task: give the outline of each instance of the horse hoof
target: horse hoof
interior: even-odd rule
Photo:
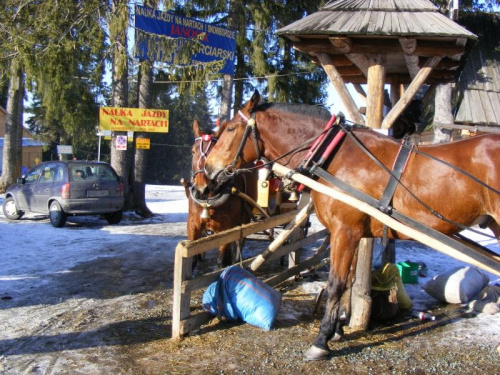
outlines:
[[[329,356],[330,352],[329,350],[323,349],[313,345],[304,353],[304,359],[308,361],[321,360],[326,358]]]

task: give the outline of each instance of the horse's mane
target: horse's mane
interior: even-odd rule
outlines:
[[[331,118],[331,114],[326,108],[314,105],[303,104],[295,103],[262,103],[257,106],[255,110],[258,111],[265,111],[269,109],[278,110],[284,112],[306,115],[307,116],[323,119],[327,121]]]

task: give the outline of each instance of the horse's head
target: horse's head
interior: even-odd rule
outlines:
[[[255,120],[252,115],[255,108],[260,100],[260,95],[256,90],[251,98],[236,114],[229,122],[223,124],[220,129],[218,140],[207,159],[205,165],[205,173],[210,181],[211,188],[215,190],[231,178],[232,173],[236,170],[243,164],[248,164],[258,158],[257,151],[254,142],[251,138],[255,137],[256,133],[252,128],[255,124]]]
[[[219,131],[216,131],[209,134],[203,133],[200,129],[198,122],[196,119],[193,123],[193,132],[195,139],[192,148],[192,173],[189,188],[191,197],[199,204],[209,207],[218,207],[227,201],[230,195],[227,191],[216,195],[211,193],[208,187],[209,182],[204,172],[206,160],[217,140]]]

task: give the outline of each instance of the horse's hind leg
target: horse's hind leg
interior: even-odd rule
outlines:
[[[357,246],[356,251],[351,265],[347,282],[345,291],[343,293],[340,300],[339,315],[334,337],[332,340],[337,341],[341,339],[343,335],[343,329],[342,327],[346,324],[348,324],[351,316],[351,307],[352,287],[355,279],[357,259]]]

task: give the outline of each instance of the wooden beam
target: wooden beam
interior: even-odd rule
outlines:
[[[287,35],[287,37],[290,41],[295,42],[301,42],[302,40],[301,38],[293,35]]]
[[[353,65],[349,66],[335,66],[338,72],[341,76],[352,76],[363,75],[363,72],[356,66]]]
[[[347,113],[345,114],[354,122],[360,124],[364,124],[364,120],[349,92],[346,87],[341,75],[339,74],[337,70],[333,64],[331,59],[329,55],[320,53],[318,55],[319,60],[330,79],[339,96],[339,98],[344,106]]]
[[[445,56],[435,68],[435,70],[455,70],[459,68],[460,64],[459,62],[451,59]],[[424,66],[428,59],[428,58],[424,57],[420,57],[419,60],[419,65],[420,67]]]
[[[329,39],[331,43],[335,46],[336,49],[342,53],[347,54],[351,52],[353,42],[352,42],[351,38],[347,37],[330,37]]]
[[[333,45],[328,39],[314,39],[306,41],[298,42],[294,42],[293,45],[294,48],[302,52],[307,54],[312,52],[317,53],[342,54]]]
[[[302,52],[307,53],[314,52],[318,53],[341,54],[396,54],[403,55],[405,52],[401,44],[399,39],[373,39],[365,38],[361,39],[355,38],[335,38],[335,46],[331,39],[318,38],[316,39],[309,39],[293,43],[294,47]],[[413,53],[413,55],[428,57],[436,56],[447,57],[456,59],[465,53],[465,47],[452,42],[433,41],[425,40],[417,40],[417,44]]]
[[[346,57],[355,65],[360,69],[365,77],[369,76],[368,75],[369,61],[366,55],[362,54],[355,54],[349,53],[351,54],[346,54]]]
[[[261,267],[271,256],[290,236],[292,233],[303,225],[315,208],[312,199],[308,204],[308,205],[301,209],[297,215],[284,229],[279,235],[268,247],[265,251],[257,256],[250,266],[251,271],[255,271]]]
[[[453,43],[445,42],[440,43],[438,42],[433,42],[429,41],[419,40],[416,48],[414,54],[420,56],[428,57],[437,56],[455,58],[458,56],[462,56],[465,52],[465,47],[457,45]]]
[[[420,69],[419,64],[419,57],[414,55],[406,55],[404,56],[407,68],[411,78],[414,79],[418,73]]]
[[[203,237],[194,241],[180,241],[178,247],[182,245],[181,252],[182,250],[181,256],[185,258],[189,258],[225,244],[242,239],[247,236],[269,228],[288,223],[297,215],[297,209],[289,212],[260,221],[247,224],[220,232],[207,237]]]
[[[368,89],[367,104],[366,125],[372,128],[380,128],[382,123],[383,115],[384,89],[385,75],[384,58],[380,55],[369,57],[370,65],[368,72]]]
[[[394,123],[411,101],[418,90],[426,80],[434,67],[438,64],[442,57],[433,57],[428,60],[425,66],[421,68],[419,72],[405,92],[395,106],[391,110],[383,121],[382,126],[383,129],[389,129]]]
[[[404,53],[407,55],[413,55],[415,52],[417,45],[417,40],[414,38],[399,38],[399,42],[402,48]]]
[[[330,57],[333,63],[336,67],[351,67],[353,66],[353,62],[350,59],[343,55],[331,55]]]
[[[400,77],[396,76],[391,79],[390,86],[390,96],[391,106],[394,107],[399,100],[401,96],[401,88]]]
[[[356,91],[365,101],[365,103],[367,99],[367,95],[363,88],[360,84],[353,84],[353,86]]]

